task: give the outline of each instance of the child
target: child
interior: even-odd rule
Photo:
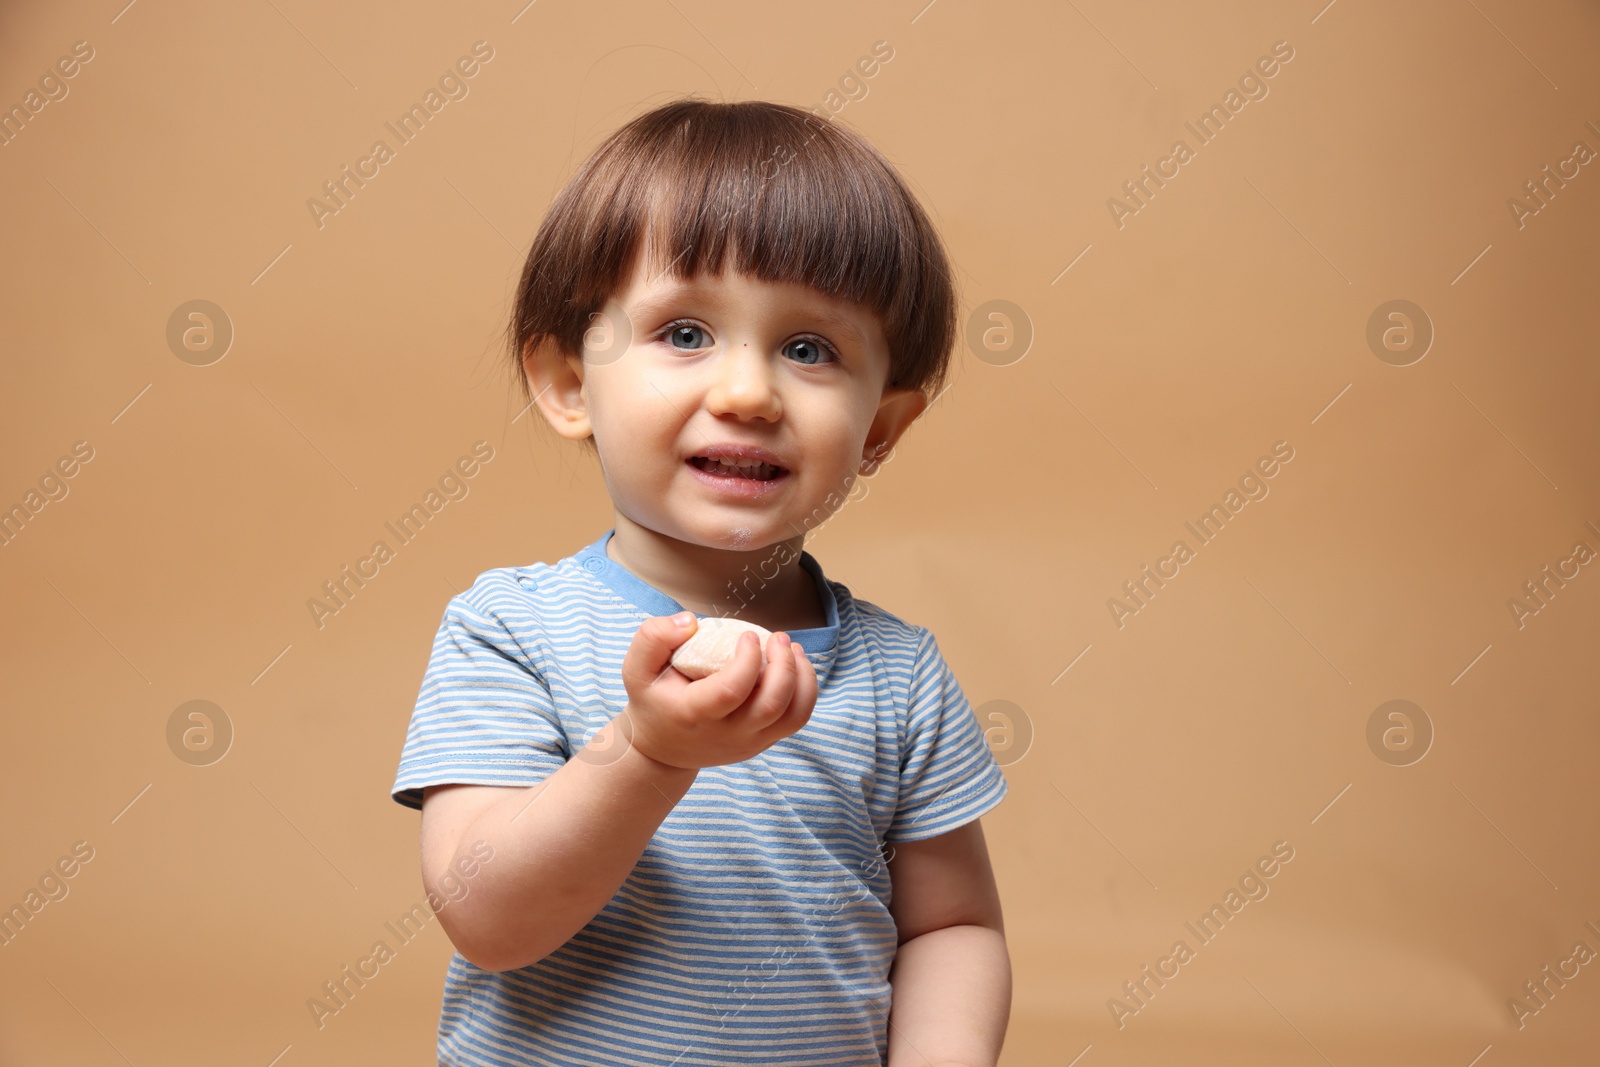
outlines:
[[[438,919],[453,943],[437,1037],[440,1064],[993,1067],[1003,1039],[1012,987],[1000,905],[978,819],[1007,794],[1006,782],[932,633],[852,594],[803,549],[806,530],[841,505],[858,475],[873,473],[944,380],[957,324],[946,254],[927,217],[885,159],[857,135],[783,104],[687,100],[651,110],[611,135],[560,193],[529,250],[510,331],[511,349],[528,396],[559,435],[594,448],[615,510],[614,527],[562,561],[487,570],[446,608],[402,752],[392,798],[421,812],[422,877],[429,890],[458,870],[470,886]],[[704,616],[733,616],[773,631],[764,649],[748,634],[727,667],[693,683],[668,663]]]

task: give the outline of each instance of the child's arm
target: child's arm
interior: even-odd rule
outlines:
[[[468,893],[437,913],[442,927],[465,959],[484,970],[501,971],[532,965],[559,948],[596,916],[625,882],[658,827],[691,787],[701,767],[747,759],[805,725],[818,691],[815,674],[800,648],[782,634],[769,641],[764,672],[759,641],[744,637],[732,663],[709,677],[692,682],[668,666],[672,652],[690,635],[690,628],[660,616],[642,624],[621,667],[629,703],[578,752],[538,784],[529,787],[433,786],[423,791],[422,874],[428,891],[440,894],[439,880],[481,840],[493,848],[493,860],[481,867]]]
[[[423,881],[429,892],[445,896],[438,883],[470,850],[470,843],[484,839],[494,847],[494,860],[482,866],[466,895],[438,912],[440,924],[461,954],[483,970],[503,971],[533,964],[561,946],[596,915],[620,888],[658,827],[692,785],[698,771],[663,765],[629,746],[612,762],[595,755],[620,739],[615,718],[576,756],[538,785],[526,788],[464,785],[433,786],[425,789],[421,828]]]
[[[893,886],[890,910],[898,926],[900,946],[889,978],[893,989],[887,1067],[995,1067],[1003,1041],[1010,1009],[1012,978],[999,898],[979,820],[975,820],[952,831],[921,841],[894,842],[889,866]]]

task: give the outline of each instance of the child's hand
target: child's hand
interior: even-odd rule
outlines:
[[[753,633],[741,635],[734,656],[724,669],[694,682],[669,666],[671,654],[696,631],[694,622],[678,627],[671,616],[649,618],[640,626],[623,661],[622,674],[629,699],[626,711],[632,747],[658,762],[688,770],[740,762],[759,754],[777,741],[799,730],[809,720],[817,694],[817,677],[802,649],[780,630],[767,640],[767,662],[762,670],[760,642]]]

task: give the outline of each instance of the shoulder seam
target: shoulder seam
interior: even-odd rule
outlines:
[[[893,612],[874,602],[853,596],[849,599],[858,616],[862,617],[864,621],[876,622],[900,628],[908,635],[914,635],[925,628]]]
[[[525,662],[521,665],[541,679],[545,677],[544,661],[548,651],[536,630],[518,632],[506,623],[497,609],[485,599],[498,594],[515,594],[527,598],[530,592],[518,582],[518,573],[537,567],[549,567],[545,564],[535,564],[530,567],[514,567],[492,568],[480,573],[468,589],[453,596],[446,606],[445,616],[456,613],[494,624],[522,651]],[[537,616],[534,604],[529,603],[530,612]]]

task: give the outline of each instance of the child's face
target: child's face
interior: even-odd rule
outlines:
[[[737,274],[679,280],[638,267],[607,309],[632,334],[628,347],[585,358],[529,365],[535,391],[550,384],[542,410],[564,437],[595,439],[608,489],[618,511],[639,525],[680,540],[718,548],[752,550],[802,535],[839,507],[866,461],[880,462],[927,403],[921,391],[885,389],[890,360],[881,325],[870,310],[796,284],[776,284]],[[772,479],[758,480],[704,471],[695,458],[721,444],[764,448],[782,470]]]

